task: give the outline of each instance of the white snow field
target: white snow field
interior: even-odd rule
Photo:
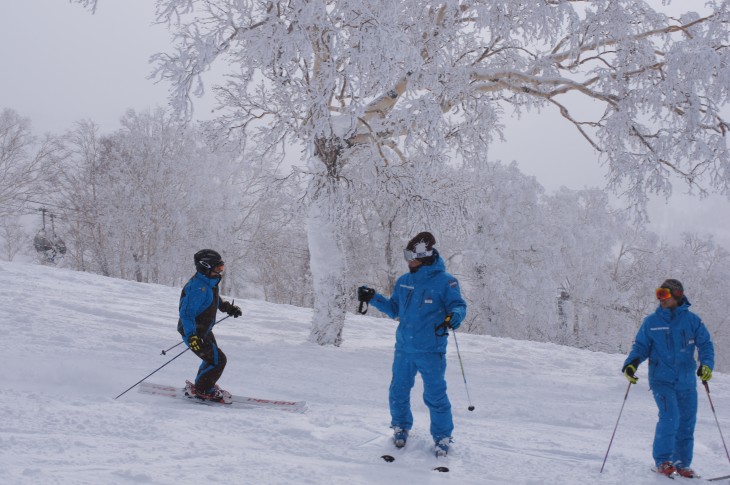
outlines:
[[[452,336],[449,343],[447,375],[456,428],[451,455],[439,463],[432,455],[428,415],[419,378],[411,396],[416,423],[406,449],[395,452],[389,441],[388,389],[396,323],[392,320],[348,314],[343,347],[321,347],[307,342],[311,310],[236,298],[245,315],[219,323],[214,333],[229,361],[219,384],[235,394],[309,402],[307,413],[298,414],[266,409],[239,409],[193,405],[184,401],[138,393],[136,388],[118,399],[113,398],[182,351],[182,344],[163,357],[160,352],[180,342],[176,329],[179,288],[133,282],[35,265],[1,262],[0,267],[0,351],[2,366],[0,405],[0,483],[7,484],[388,484],[611,484],[632,485],[666,483],[668,479],[652,473],[651,445],[657,412],[647,385],[645,364],[639,369],[640,382],[631,388],[603,474],[599,472],[628,385],[620,372],[624,357],[553,345],[463,334],[457,335],[474,412],[468,412],[468,400]],[[700,400],[693,468],[707,478],[730,474],[730,465],[704,389],[699,384]],[[199,361],[189,350],[151,377],[150,382],[181,385],[194,376]],[[723,433],[730,434],[730,380],[717,372],[709,387]],[[439,464],[450,467],[448,474],[431,470]],[[379,457],[387,452],[397,459],[388,464]]]

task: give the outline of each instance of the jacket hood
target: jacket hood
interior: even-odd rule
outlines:
[[[199,271],[197,271],[195,277],[201,281],[205,284],[210,287],[214,287],[215,286],[221,281],[221,277],[220,276],[212,278],[205,275]]]
[[[673,312],[676,314],[687,312],[691,304],[685,295],[683,298],[682,304],[672,310],[663,308],[660,303],[655,312],[655,313],[664,320],[670,321]]]

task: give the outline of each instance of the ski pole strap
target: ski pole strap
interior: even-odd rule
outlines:
[[[359,314],[364,315],[367,313],[369,307],[369,303],[364,301],[360,301],[359,305],[358,310],[357,310]]]

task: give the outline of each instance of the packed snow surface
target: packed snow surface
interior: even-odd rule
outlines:
[[[0,392],[0,482],[10,484],[348,484],[615,484],[626,485],[666,483],[666,479],[651,472],[651,446],[657,411],[647,385],[645,364],[639,369],[640,382],[631,388],[603,473],[599,473],[628,385],[620,373],[623,357],[555,345],[462,334],[457,337],[474,411],[469,413],[466,389],[452,335],[449,343],[447,376],[456,429],[450,457],[439,462],[433,455],[420,378],[411,395],[416,422],[406,449],[395,452],[390,441],[388,396],[395,327],[393,320],[348,314],[342,347],[321,347],[307,342],[312,314],[309,309],[236,298],[244,317],[224,320],[214,329],[220,346],[229,358],[220,385],[235,394],[308,402],[307,413],[298,414],[266,409],[238,409],[194,405],[180,400],[138,393],[136,388],[115,400],[117,395],[185,349],[182,345],[161,356],[161,351],[180,342],[176,330],[179,289],[27,264],[0,263],[0,318],[3,382]],[[693,467],[707,478],[730,473],[730,465],[704,389],[699,385],[700,399]],[[189,350],[149,378],[150,382],[181,385],[194,376],[199,361]],[[710,386],[721,429],[730,434],[730,380],[716,372]],[[450,467],[449,474],[431,470],[438,464]],[[397,459],[388,464],[379,457],[387,452]]]

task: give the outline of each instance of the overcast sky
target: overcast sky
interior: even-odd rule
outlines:
[[[104,133],[119,128],[119,119],[129,107],[139,111],[167,104],[167,86],[147,79],[151,69],[149,59],[152,54],[169,49],[169,36],[164,26],[154,25],[154,0],[101,0],[95,15],[66,0],[0,0],[0,108],[11,108],[31,120],[34,132],[60,134],[81,119],[92,119]],[[599,166],[597,153],[556,113],[543,113],[518,120],[507,119],[507,142],[491,147],[489,157],[507,162],[517,161],[523,173],[534,175],[549,192],[563,186],[573,189],[603,186],[605,171]],[[668,238],[683,231],[712,234],[730,250],[730,204],[724,197],[716,196],[703,200],[683,195],[684,187],[675,184],[675,194],[668,203],[662,200],[654,201],[650,208],[653,230]],[[196,111],[199,117],[204,117],[214,105],[212,100],[197,102]]]

